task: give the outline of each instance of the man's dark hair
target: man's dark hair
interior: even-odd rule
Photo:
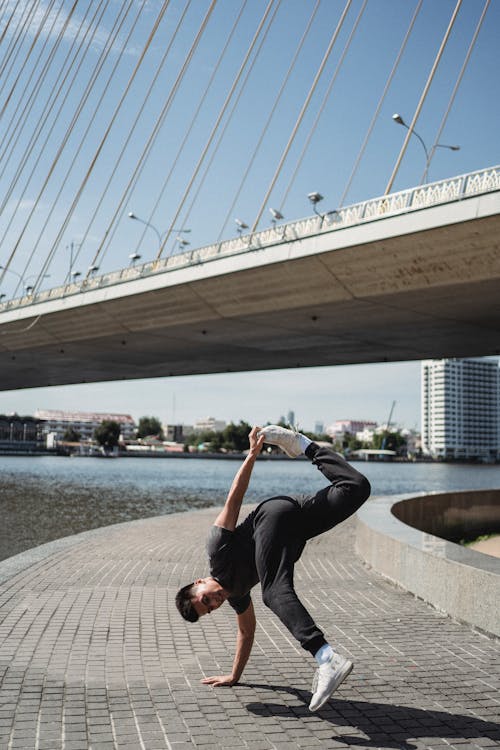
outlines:
[[[177,593],[175,601],[178,611],[184,619],[190,622],[198,622],[199,616],[194,607],[192,602],[194,582],[181,588]]]

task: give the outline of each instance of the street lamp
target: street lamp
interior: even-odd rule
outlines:
[[[235,218],[234,220],[237,226],[237,231],[240,237],[243,231],[243,230],[248,229],[248,225],[242,220],[238,218]]]
[[[181,250],[190,245],[190,244],[191,243],[181,236],[177,236],[175,240],[175,241],[181,249]]]
[[[460,150],[460,146],[456,145],[450,145],[438,143],[433,144],[430,151],[430,153],[423,139],[416,130],[410,128],[400,114],[396,113],[391,116],[395,123],[401,125],[418,138],[424,150],[426,162],[424,173],[422,179],[423,184],[427,182],[428,173],[431,161],[437,148],[445,148],[454,151]]]
[[[285,218],[284,217],[282,213],[278,210],[273,208],[269,208],[272,218],[271,222],[274,228],[275,228],[276,224],[276,222],[281,220]]]
[[[19,274],[18,272],[4,266],[0,265],[0,269],[10,273],[16,276],[19,280],[19,282],[22,286],[25,293],[29,295],[33,292],[34,286],[26,283],[30,280],[37,277],[37,274],[32,274],[25,279],[23,275]],[[41,279],[48,278],[50,277],[50,274],[42,274]],[[19,284],[14,291],[14,293],[16,292]],[[4,293],[2,296],[6,296]]]
[[[135,252],[131,254],[130,253],[129,258],[131,262],[131,266],[135,266],[136,261],[140,259],[141,259],[141,255]]]
[[[157,237],[159,250],[161,250],[163,238],[171,232],[188,233],[192,230],[188,228],[179,228],[171,227],[162,234],[158,230],[154,225],[136,215],[133,211],[128,212],[128,217],[133,220],[137,221],[143,224],[147,227],[154,231]]]
[[[322,214],[321,215],[317,209],[317,204],[321,201],[323,200],[323,196],[318,192],[311,192],[307,196],[312,205],[313,209],[314,212],[322,219],[324,218]]]
[[[67,247],[65,248],[70,250],[70,257],[69,270],[65,280],[69,280],[73,275],[73,270],[72,272],[74,260],[74,250],[80,248],[82,243],[76,244],[72,241],[69,246],[65,246]]]

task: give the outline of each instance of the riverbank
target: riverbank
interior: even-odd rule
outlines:
[[[98,451],[92,452],[82,452],[60,449],[44,449],[23,451],[18,449],[12,450],[0,449],[0,456],[15,456],[32,457],[55,456],[74,458],[142,458],[165,459],[202,459],[235,460],[242,461],[245,457],[246,453],[226,453],[194,451],[140,450],[129,449],[107,454]],[[366,458],[355,456],[345,456],[350,463],[382,463],[387,465],[396,464],[441,464],[471,466],[480,466],[485,465],[500,466],[500,462],[488,462],[434,459],[430,457],[389,457],[383,456],[379,457],[371,455]],[[304,455],[293,459],[283,453],[272,453],[263,452],[257,457],[259,461],[287,461],[308,460]]]

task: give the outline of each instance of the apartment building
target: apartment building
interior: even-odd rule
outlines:
[[[478,359],[453,359],[429,360],[422,362],[421,388],[422,392],[422,451],[434,457],[452,459],[492,461],[500,457],[500,372],[497,360]]]
[[[136,426],[134,420],[130,415],[122,414],[86,412],[73,412],[58,410],[37,410],[34,417],[45,421],[44,430],[46,434],[53,434],[56,440],[61,440],[67,429],[72,428],[78,432],[82,441],[88,440],[92,438],[95,429],[105,420],[117,422],[121,428],[121,437],[126,441],[135,438]]]

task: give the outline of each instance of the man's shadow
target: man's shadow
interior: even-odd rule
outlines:
[[[296,706],[271,702],[255,702],[247,704],[247,709],[255,715],[266,717],[270,716],[303,718],[317,716],[339,728],[341,732],[332,734],[333,739],[349,745],[405,750],[413,750],[416,746],[408,739],[431,738],[450,740],[486,738],[500,742],[500,724],[465,715],[433,710],[424,710],[415,707],[345,699],[332,698],[314,715],[308,709],[310,692],[283,686],[245,683],[239,685],[261,690],[270,690],[274,692],[286,692],[297,697],[299,702]],[[341,734],[347,725],[360,730],[368,739],[361,737],[357,734]]]

